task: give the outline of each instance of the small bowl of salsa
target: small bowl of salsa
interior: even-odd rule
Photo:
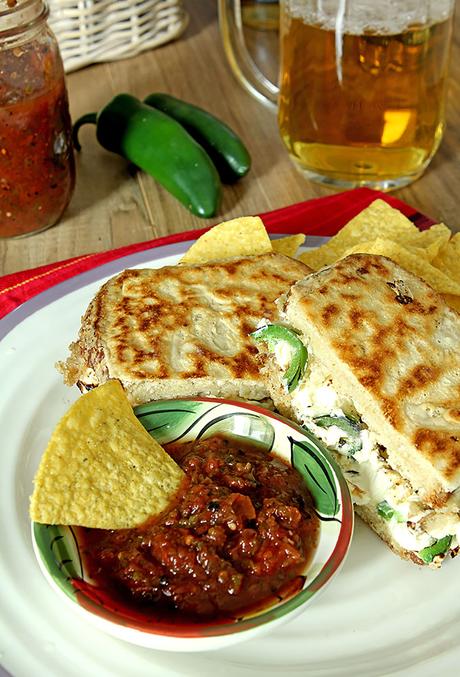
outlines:
[[[353,530],[353,509],[346,482],[324,446],[308,432],[284,418],[257,405],[206,398],[150,402],[134,409],[141,423],[185,471],[185,479],[178,494],[164,513],[133,529],[107,530],[32,523],[33,544],[40,567],[53,588],[96,626],[114,636],[144,647],[174,651],[199,651],[220,648],[273,630],[276,626],[300,614],[338,572],[348,552]]]

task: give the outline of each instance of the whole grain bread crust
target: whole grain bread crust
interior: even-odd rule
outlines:
[[[407,560],[419,565],[425,565],[425,563],[419,558],[415,552],[403,548],[393,539],[389,525],[384,519],[379,516],[374,506],[362,505],[355,505],[354,508],[356,513],[390,548],[393,552],[403,559]]]

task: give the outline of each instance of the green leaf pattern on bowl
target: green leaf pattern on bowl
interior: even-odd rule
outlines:
[[[179,441],[185,442],[192,439],[205,439],[217,434],[230,435],[235,438],[249,439],[268,451],[272,449],[275,437],[275,432],[273,426],[267,419],[255,413],[242,411],[233,411],[229,413],[220,413],[222,405],[208,402],[180,402],[158,407],[156,402],[134,408],[136,415],[147,430],[157,441],[163,444]]]
[[[336,484],[334,475],[328,462],[324,455],[320,450],[317,443],[312,440],[307,439],[300,441],[290,437],[291,449],[291,462],[293,466],[303,477],[315,502],[315,506],[320,518],[327,517],[334,517],[338,513],[340,506],[338,500]]]
[[[140,421],[147,430],[161,445],[183,437],[199,421],[202,414],[207,412],[210,407],[204,407],[202,402],[182,401],[155,402],[141,405],[134,408],[134,412]]]
[[[56,525],[48,525],[33,523],[33,532],[36,546],[40,552],[43,562],[56,585],[62,589],[65,594],[72,598],[75,598],[75,590],[71,584],[71,579],[80,578],[84,576],[78,545],[71,527],[64,527]]]

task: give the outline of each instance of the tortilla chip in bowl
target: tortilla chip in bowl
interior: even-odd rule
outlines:
[[[353,513],[347,485],[327,451],[309,434],[291,422],[259,406],[238,402],[202,398],[158,401],[135,407],[136,418],[171,458],[172,473],[179,479],[179,490],[171,491],[169,507],[132,529],[113,529],[32,522],[32,536],[37,560],[47,580],[64,601],[104,632],[141,646],[172,651],[200,651],[224,647],[270,631],[300,613],[337,574],[347,554],[353,530]],[[101,444],[103,456],[115,443],[106,430],[107,443]],[[117,488],[113,474],[111,492],[124,492],[126,476]],[[153,482],[152,498],[155,505],[157,485]]]

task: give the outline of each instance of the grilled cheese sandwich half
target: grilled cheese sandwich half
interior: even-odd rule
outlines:
[[[276,298],[311,270],[302,263],[277,253],[230,259],[197,265],[169,266],[157,269],[126,270],[105,283],[94,297],[82,319],[78,339],[71,344],[69,358],[57,365],[68,385],[77,384],[83,392],[114,377],[120,381],[133,405],[157,399],[193,396],[211,396],[262,401],[267,397],[266,383],[259,373],[256,349],[248,335],[256,326],[258,318],[262,315],[274,322],[277,316]]]
[[[271,325],[264,320],[253,335],[262,353],[262,371],[267,379],[269,393],[279,411],[305,426],[327,445],[340,465],[349,484],[357,512],[396,553],[419,564],[438,566],[447,555],[457,555],[460,540],[460,316],[446,305],[441,297],[422,281],[384,257],[357,254],[346,258],[299,281],[278,302],[281,327],[293,333],[306,350],[305,366],[294,388],[285,378],[289,366],[298,362],[298,348],[295,341],[270,341]]]

